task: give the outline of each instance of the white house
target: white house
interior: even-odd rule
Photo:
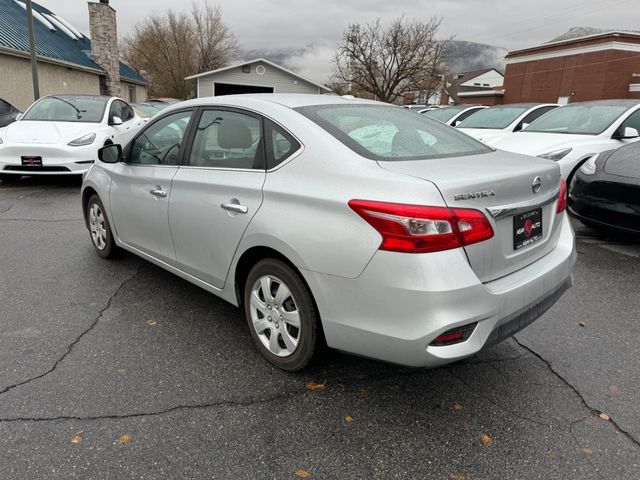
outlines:
[[[261,58],[187,77],[186,80],[197,79],[197,96],[202,97],[246,93],[304,93],[319,94],[332,92],[329,88],[314,82],[263,58]]]

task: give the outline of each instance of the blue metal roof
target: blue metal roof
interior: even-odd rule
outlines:
[[[36,42],[36,51],[38,56],[69,63],[81,67],[94,70],[100,73],[104,73],[103,69],[90,58],[91,44],[90,40],[84,35],[79,39],[72,38],[60,29],[52,31],[35,18],[33,22]],[[28,53],[30,52],[29,41],[25,9],[13,0],[0,0],[0,46]],[[122,79],[146,84],[148,81],[132,68],[120,61],[120,74]],[[53,12],[33,2],[33,8],[35,12],[55,16]]]

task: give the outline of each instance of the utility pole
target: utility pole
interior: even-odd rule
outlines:
[[[29,36],[31,59],[32,72],[34,96],[34,100],[38,100],[40,96],[37,66],[37,57],[36,52],[34,31],[32,1],[30,0],[26,0],[27,23]]]

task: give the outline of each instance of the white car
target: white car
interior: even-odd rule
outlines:
[[[436,109],[418,112],[451,126],[456,126],[461,122],[481,110],[488,108],[488,107],[480,105],[457,105],[453,106],[448,106]]]
[[[0,181],[15,181],[24,175],[53,175],[84,174],[97,159],[97,152],[100,147],[109,144],[120,144],[127,143],[144,123],[127,103],[115,97],[79,95],[54,95],[40,98],[18,120],[0,131]]]
[[[495,147],[504,150],[536,156],[553,160],[558,162],[562,175],[569,183],[579,167],[594,154],[618,148],[639,139],[640,125],[640,100],[602,100],[571,104],[555,110],[540,118],[522,131],[509,135],[494,143]]]
[[[409,366],[436,366],[467,357],[518,332],[549,308],[571,284],[571,271],[576,255],[572,230],[566,212],[566,185],[553,161],[494,150],[449,126],[402,108],[381,103],[325,95],[261,94],[201,98],[174,105],[155,116],[128,144],[102,147],[98,161],[85,176],[81,198],[87,228],[97,254],[108,259],[123,248],[242,308],[254,344],[269,361],[285,370],[298,370],[307,365],[319,345]]]
[[[522,104],[510,104],[494,106],[475,113],[455,126],[465,133],[472,136],[489,145],[494,146],[495,142],[508,135],[514,132],[518,132],[540,117],[559,106],[555,104],[521,103]]]

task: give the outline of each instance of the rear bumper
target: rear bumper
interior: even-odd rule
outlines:
[[[473,355],[485,347],[503,340],[532,322],[554,304],[571,284],[571,270],[576,258],[574,238],[568,218],[563,215],[559,240],[554,250],[530,265],[500,279],[483,284],[478,280],[461,249],[422,255],[412,255],[379,251],[359,278],[350,279],[303,271],[318,305],[327,342],[330,347],[355,354],[409,366],[431,367],[448,363]],[[465,342],[447,346],[435,346],[429,345],[437,336],[450,329],[474,323],[478,325]]]
[[[97,159],[97,149],[96,145],[62,148],[57,146],[43,145],[11,145],[0,146],[0,174],[32,176],[30,175],[80,175],[85,173]],[[42,157],[42,167],[22,165],[21,157],[25,155]]]

